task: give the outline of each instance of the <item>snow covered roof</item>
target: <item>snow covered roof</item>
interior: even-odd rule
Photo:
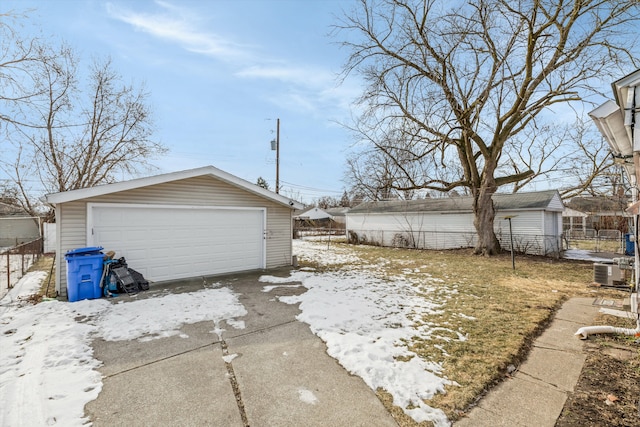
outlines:
[[[204,167],[146,177],[86,188],[50,194],[45,196],[47,202],[53,204],[63,203],[98,196],[154,185],[201,176],[211,176],[219,180],[241,189],[245,190],[270,200],[297,210],[304,209],[302,204],[289,198],[270,191],[212,166],[206,166]]]
[[[411,212],[423,211],[430,212],[472,212],[473,199],[470,195],[461,197],[431,198],[416,200],[366,202],[351,209],[347,214],[364,213]],[[541,210],[561,212],[564,207],[559,194],[555,189],[537,192],[506,194],[494,194],[493,199],[496,210]]]
[[[317,207],[311,207],[305,210],[304,210],[295,216],[294,215],[294,219],[301,220],[312,220],[329,219],[333,216],[322,209]]]

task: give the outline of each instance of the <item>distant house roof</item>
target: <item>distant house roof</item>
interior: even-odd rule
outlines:
[[[316,207],[311,207],[304,210],[298,214],[294,216],[294,219],[299,220],[314,220],[329,219],[333,217],[324,210],[320,208]]]
[[[565,204],[567,207],[589,214],[595,214],[607,212],[623,212],[627,207],[627,198],[601,196],[599,197],[575,197]]]
[[[473,208],[473,198],[469,196],[461,197],[431,198],[416,200],[365,202],[351,209],[347,214],[364,213],[409,212],[425,211],[430,212],[471,212]],[[496,210],[541,210],[562,211],[564,207],[559,194],[556,190],[547,190],[538,192],[506,194],[497,193],[492,196]]]
[[[564,208],[562,215],[564,217],[588,217],[589,215],[583,212],[573,209],[566,207]]]
[[[346,213],[349,212],[350,208],[348,207],[335,207],[333,208],[329,208],[325,210],[327,213],[334,217],[340,217],[345,216]]]
[[[16,206],[12,203],[8,203],[8,202],[0,198],[0,216],[7,217],[5,216],[18,217],[23,217],[21,216],[30,217],[22,208]]]

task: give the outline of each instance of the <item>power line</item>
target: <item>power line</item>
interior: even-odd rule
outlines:
[[[313,191],[311,192],[327,193],[342,194],[344,190],[332,190],[315,188],[292,183],[284,181],[281,180],[281,182],[286,184],[292,187],[298,188],[302,190]]]

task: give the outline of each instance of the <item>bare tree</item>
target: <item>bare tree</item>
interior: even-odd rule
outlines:
[[[314,205],[322,209],[326,209],[334,207],[339,207],[340,205],[340,200],[336,199],[335,197],[329,196],[323,196],[314,201]]]
[[[638,21],[638,3],[625,0],[531,0],[471,0],[460,2],[432,0],[359,0],[355,9],[336,26],[338,34],[347,33],[342,44],[351,51],[344,73],[360,73],[367,84],[359,102],[361,113],[354,127],[363,139],[376,142],[376,147],[388,145],[391,130],[401,133],[400,145],[410,145],[417,161],[432,164],[413,176],[407,175],[408,185],[394,184],[397,189],[422,189],[449,191],[458,187],[467,188],[474,199],[475,227],[479,236],[475,253],[490,255],[500,250],[493,228],[495,213],[492,196],[499,187],[518,184],[541,172],[525,162],[513,164],[515,152],[538,153],[541,146],[549,147],[548,155],[561,143],[553,137],[554,127],[548,123],[565,121],[562,106],[580,101],[596,92],[597,85],[620,74],[620,63],[634,64],[633,49],[634,38],[623,36],[634,34]],[[453,177],[434,173],[453,159],[460,172]],[[391,157],[395,154],[388,150],[380,150]]]
[[[563,199],[567,199],[584,194],[592,196],[602,196],[616,194],[620,192],[624,193],[623,182],[623,173],[612,160],[609,146],[600,133],[590,124],[581,121],[577,123],[569,137],[576,147],[576,151],[567,156],[560,170],[566,175],[570,177],[572,185],[563,186],[560,192]],[[620,160],[632,162],[632,159]]]
[[[20,66],[8,65],[6,60],[0,66],[3,82],[0,100],[6,113],[0,118],[6,138],[11,144],[11,156],[3,156],[0,166],[11,179],[20,196],[19,200],[24,210],[35,216],[40,208],[38,199],[42,194],[84,188],[114,181],[119,174],[134,174],[149,166],[148,159],[166,151],[164,147],[151,139],[153,124],[146,90],[123,83],[121,76],[114,71],[110,60],[93,61],[84,85],[79,80],[78,59],[70,46],[53,47],[33,39],[27,53],[22,42],[16,42],[22,53],[16,54],[6,48],[3,52],[7,58],[28,54],[28,60],[20,60]]]

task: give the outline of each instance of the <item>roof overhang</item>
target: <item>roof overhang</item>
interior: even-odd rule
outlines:
[[[157,175],[92,187],[45,195],[45,201],[51,204],[58,204],[125,191],[139,188],[154,185],[202,176],[210,176],[231,185],[295,210],[300,210],[304,208],[304,205],[292,199],[270,191],[212,166],[206,166],[204,167]]]
[[[589,113],[590,116],[608,143],[615,158],[622,156],[632,156],[633,152],[632,142],[624,123],[623,114],[620,108],[615,102],[609,100]]]
[[[640,151],[640,130],[636,125],[635,135],[631,135],[631,125],[635,122],[633,116],[637,111],[638,106],[640,106],[640,90],[637,88],[640,87],[640,69],[612,83],[612,87],[617,104],[622,110],[624,120],[624,124],[627,128],[629,139],[636,142],[635,151]]]
[[[564,217],[581,217],[585,218],[589,216],[588,214],[577,210],[566,207],[565,207],[562,213],[563,218]]]

